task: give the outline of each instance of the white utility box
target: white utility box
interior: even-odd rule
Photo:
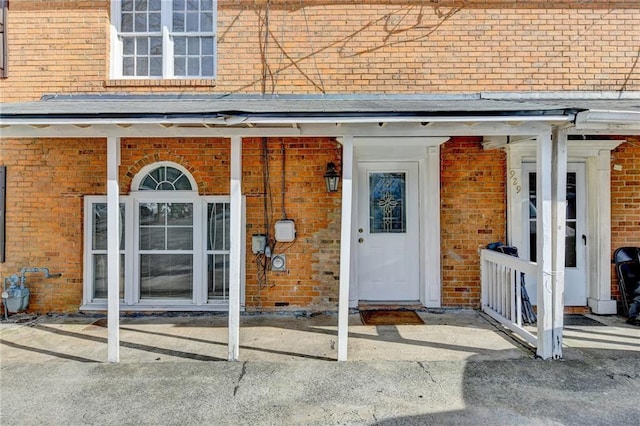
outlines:
[[[277,242],[294,242],[296,234],[294,221],[290,220],[280,220],[275,223],[275,238]]]

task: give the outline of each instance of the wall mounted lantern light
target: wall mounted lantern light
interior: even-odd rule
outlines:
[[[327,163],[327,170],[324,176],[327,192],[337,192],[338,188],[340,176],[336,170],[334,162]]]

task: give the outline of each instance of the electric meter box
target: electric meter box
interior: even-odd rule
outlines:
[[[275,238],[277,242],[294,242],[296,234],[294,221],[290,220],[280,220],[275,223]]]
[[[264,234],[253,234],[252,239],[252,253],[255,254],[265,253],[266,241],[266,235]]]

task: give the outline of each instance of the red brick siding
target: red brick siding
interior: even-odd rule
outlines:
[[[480,300],[480,280],[479,249],[485,247],[489,242],[505,241],[506,229],[506,200],[505,191],[506,167],[505,152],[498,150],[484,151],[481,145],[482,138],[454,138],[441,147],[441,233],[442,267],[442,304],[446,307],[478,307]]]
[[[7,261],[0,264],[0,277],[5,277],[25,266],[49,267],[51,271],[64,273],[61,278],[47,281],[36,275],[29,277],[28,286],[31,290],[30,309],[37,312],[73,312],[78,310],[82,296],[83,266],[83,196],[106,194],[106,144],[104,140],[39,140],[2,140],[2,163],[7,166]],[[329,139],[284,139],[286,163],[285,209],[288,217],[296,222],[297,238],[294,244],[277,244],[275,252],[286,249],[288,272],[267,272],[267,285],[259,290],[254,258],[251,252],[251,233],[265,233],[262,191],[261,139],[244,140],[243,155],[243,191],[247,196],[247,277],[246,296],[248,309],[274,310],[276,302],[289,303],[289,309],[336,309],[339,255],[340,193],[330,194],[326,192],[322,176],[328,161],[339,163],[338,143]],[[193,174],[201,195],[225,195],[229,193],[229,141],[222,139],[123,139],[121,145],[121,194],[130,192],[132,179],[144,166],[159,161],[173,161],[182,165]],[[282,218],[281,205],[281,139],[268,139],[271,175],[272,209],[269,214],[272,235],[274,221]]]
[[[304,2],[304,8],[295,2],[261,1],[220,0],[218,10],[218,75],[215,81],[176,80],[172,81],[109,81],[109,9],[107,1],[56,1],[22,0],[11,2],[8,23],[10,78],[0,81],[4,101],[37,99],[48,93],[178,93],[182,92],[243,93],[450,93],[492,91],[606,90],[640,90],[640,70],[635,65],[640,37],[640,8],[636,0],[596,1],[515,2],[511,1],[445,1],[431,2],[401,1],[365,2],[316,0]]]
[[[82,259],[83,251],[83,195],[104,194],[106,185],[106,142],[98,140],[75,139],[39,140],[2,140],[0,142],[1,163],[7,166],[6,221],[6,263],[0,263],[0,277],[4,278],[19,271],[23,267],[49,267],[52,273],[63,273],[61,278],[44,280],[41,274],[28,275],[27,285],[31,292],[30,309],[37,312],[76,312],[81,302],[83,275]]]
[[[627,142],[619,146],[612,154],[612,164],[623,166],[621,171],[611,170],[611,223],[612,231],[611,235],[612,245],[612,250],[624,246],[640,246],[640,137],[627,137]],[[612,295],[619,300],[619,293],[615,268],[612,267]]]

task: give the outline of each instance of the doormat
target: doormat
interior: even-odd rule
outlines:
[[[359,312],[364,325],[421,325],[425,323],[420,316],[415,311],[405,310],[364,310]]]
[[[564,325],[567,326],[607,326],[605,324],[581,314],[564,314]]]

